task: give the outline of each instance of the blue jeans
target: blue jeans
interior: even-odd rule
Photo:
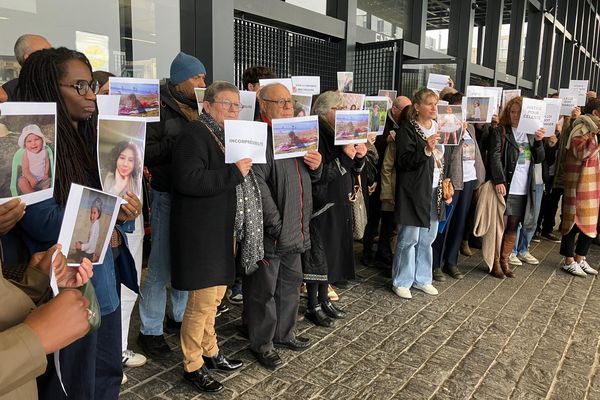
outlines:
[[[535,233],[536,227],[535,225],[532,229],[524,229],[522,224],[520,224],[517,233],[517,238],[514,246],[512,252],[513,255],[519,254],[522,255],[526,254],[528,251],[529,245]],[[536,184],[534,190],[534,220],[537,221],[540,212],[544,189],[544,184]]]
[[[434,188],[431,202],[430,223],[430,227],[421,227],[402,225],[398,224],[398,236],[397,240],[396,251],[393,262],[393,270],[392,274],[394,287],[410,288],[413,284],[422,285],[431,284],[432,280],[432,264],[433,252],[431,246],[437,235],[438,225],[436,188]]]
[[[171,277],[170,234],[170,223],[171,201],[170,194],[152,189],[151,219],[152,235],[152,245],[148,263],[149,267],[148,272],[141,290],[141,297],[139,307],[141,322],[140,332],[145,335],[163,335],[163,321],[165,316],[166,302],[166,288],[170,285]],[[187,301],[188,292],[171,289],[172,317],[175,321],[182,321]]]

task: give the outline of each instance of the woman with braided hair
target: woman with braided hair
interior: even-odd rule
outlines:
[[[76,183],[97,189],[101,188],[96,158],[96,94],[99,86],[92,76],[91,66],[84,54],[65,48],[54,48],[32,53],[23,66],[16,91],[17,101],[40,102],[55,102],[57,106],[57,156],[54,198],[30,206],[20,224],[28,247],[32,252],[46,250],[57,241],[71,183]],[[138,291],[135,267],[123,232],[132,227],[126,222],[134,220],[141,210],[141,203],[136,195],[130,192],[124,196],[128,203],[121,206],[116,225],[111,238],[111,244],[103,263],[95,267],[92,281],[101,310],[101,327],[62,350],[60,354],[62,383],[70,399],[117,399],[122,376],[121,353],[120,301],[118,288],[121,282],[133,290]],[[51,366],[44,376],[38,380],[40,398],[55,399],[66,398],[55,370]]]

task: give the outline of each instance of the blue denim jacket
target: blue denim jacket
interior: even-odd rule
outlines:
[[[120,303],[120,283],[122,283],[136,293],[140,291],[137,282],[137,274],[134,261],[128,247],[125,232],[132,232],[135,227],[135,221],[130,221],[116,227],[123,240],[123,244],[120,249],[120,256],[116,266],[110,246],[108,249],[102,264],[94,266],[92,280],[100,306],[102,315],[106,315],[115,311]],[[27,206],[26,212],[20,224],[24,233],[25,241],[30,252],[45,251],[57,242],[64,213],[64,209],[53,198],[39,203]],[[118,269],[120,282],[117,281],[116,267]]]

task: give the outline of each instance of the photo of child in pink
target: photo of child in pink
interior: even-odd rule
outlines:
[[[19,176],[17,184],[20,194],[26,194],[49,188],[51,184],[50,173],[50,158],[46,146],[46,140],[41,130],[38,125],[32,124],[24,127],[18,141],[19,148],[25,149],[21,163],[21,175]]]

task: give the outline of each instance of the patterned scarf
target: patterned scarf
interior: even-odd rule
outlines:
[[[439,180],[437,188],[437,197],[436,199],[438,216],[441,216],[442,192],[442,182],[444,178],[444,173],[443,171],[444,167],[443,160],[444,162],[443,154],[441,157],[437,157],[435,150],[432,155],[434,158],[434,164],[439,165],[440,171]],[[418,135],[427,143],[427,137],[423,131],[421,127],[416,120],[410,118],[410,123],[415,129]]]
[[[242,183],[236,186],[236,210],[234,228],[234,233],[239,244],[240,260],[242,267],[247,275],[255,272],[258,268],[257,262],[263,259],[264,255],[263,238],[263,214],[261,194],[254,172],[250,170],[249,174],[245,177]],[[221,150],[225,152],[224,130],[216,123],[212,117],[203,112],[199,117],[199,121],[203,123],[208,128]]]

